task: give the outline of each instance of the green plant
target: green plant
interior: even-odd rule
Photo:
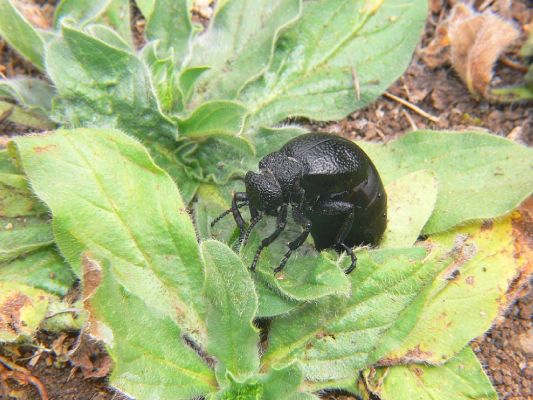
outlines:
[[[41,32],[32,27],[7,0],[0,0],[0,35],[51,79],[52,84],[28,78],[2,82],[0,88],[10,110],[30,115],[35,123],[60,125],[52,133],[13,138],[7,151],[0,151],[0,217],[4,228],[0,233],[0,304],[16,298],[21,306],[0,329],[0,341],[30,338],[37,328],[58,329],[74,325],[105,343],[115,365],[109,383],[136,398],[187,399],[202,395],[214,399],[313,399],[322,389],[343,389],[365,397],[396,398],[497,398],[496,394],[467,343],[484,332],[510,300],[506,291],[512,279],[527,280],[532,256],[521,243],[520,214],[509,214],[532,190],[531,150],[496,136],[471,132],[414,132],[386,145],[360,143],[375,162],[387,188],[390,218],[384,242],[376,249],[358,248],[358,268],[348,277],[343,272],[350,260],[333,252],[300,251],[288,264],[281,280],[271,274],[284,250],[282,239],[264,251],[255,275],[246,271],[260,235],[256,233],[238,255],[228,247],[237,238],[233,223],[228,219],[211,231],[208,223],[228,206],[231,191],[242,184],[232,178],[257,165],[257,160],[304,130],[290,126],[270,128],[288,117],[301,116],[322,120],[339,118],[375,99],[406,68],[426,17],[425,0],[398,1],[220,1],[205,33],[189,17],[187,0],[136,1],[146,20],[147,44],[136,54],[128,27],[129,1],[115,0],[96,2],[64,0],[57,7],[54,31]],[[60,301],[75,279],[82,281],[77,314],[57,313],[73,307]],[[262,343],[253,320],[269,318],[268,343]],[[213,368],[201,354],[205,352],[217,361]],[[263,234],[269,229],[267,220],[257,231]],[[187,208],[194,208],[194,227]]]

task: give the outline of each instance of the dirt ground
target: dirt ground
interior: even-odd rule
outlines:
[[[387,92],[414,104],[429,114],[431,119],[402,105],[390,96],[381,98],[366,109],[355,112],[340,122],[322,123],[304,123],[316,128],[360,139],[387,141],[414,129],[486,130],[528,145],[533,145],[533,109],[530,104],[497,104],[473,97],[453,69],[448,64],[431,69],[418,50],[408,70]],[[533,330],[532,325],[533,291],[531,284],[521,292],[521,296],[495,324],[487,334],[471,344],[483,364],[501,398],[507,400],[533,400]],[[64,353],[75,344],[76,334],[71,334],[60,338],[43,333],[38,336],[38,342],[48,348],[55,346],[58,354],[33,346],[23,347],[5,346],[0,349],[0,354],[17,364],[26,366],[43,383],[51,400],[92,400],[123,399],[122,395],[107,388],[105,377],[91,377],[100,373],[107,359],[96,344],[87,344],[93,347],[88,360],[76,360],[76,368]],[[516,55],[520,44],[526,37],[524,30],[532,29],[533,9],[531,2],[515,0],[478,1],[479,8],[489,7],[514,20],[522,29],[522,36],[497,64],[493,84],[499,85],[519,81],[524,75],[522,60]],[[18,75],[37,75],[36,71],[19,57],[0,39],[0,73],[8,78]],[[427,46],[434,35],[436,27],[448,14],[451,4],[442,5],[439,0],[432,0],[431,4],[432,12],[428,20],[421,47]],[[36,21],[44,26],[49,23],[53,10],[53,2],[26,0],[30,4],[39,3]],[[38,399],[38,392],[28,385],[16,386],[9,380],[11,392],[19,399]],[[0,121],[0,137],[23,132],[22,128]],[[132,24],[139,43],[144,23],[137,17]],[[341,395],[329,395],[327,399],[351,399]],[[57,350],[58,346],[66,351]]]

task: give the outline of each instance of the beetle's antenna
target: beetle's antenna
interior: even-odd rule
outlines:
[[[226,216],[232,212],[232,210],[231,208],[225,211],[217,217],[211,222],[211,227],[214,227],[214,225]],[[249,204],[249,201],[245,201],[242,203],[237,205],[237,208],[241,208]]]
[[[264,214],[259,214],[259,215],[252,219],[248,228],[244,233],[244,234],[239,240],[237,246],[237,250],[242,246],[244,246],[248,240],[251,233],[251,232],[256,224],[263,218]]]

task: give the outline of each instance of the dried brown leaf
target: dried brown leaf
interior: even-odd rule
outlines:
[[[421,55],[426,64],[431,68],[435,68],[444,64],[450,62],[468,88],[471,93],[477,96],[487,96],[493,72],[493,66],[504,50],[518,38],[520,34],[519,30],[515,25],[490,11],[480,13],[465,4],[457,4],[451,12],[450,17],[437,26],[435,37],[426,48],[421,50]]]

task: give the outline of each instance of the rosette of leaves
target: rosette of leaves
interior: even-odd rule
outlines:
[[[19,113],[18,123],[33,128],[56,129],[45,134],[13,138],[7,151],[0,151],[0,215],[1,219],[0,304],[17,304],[0,321],[0,341],[30,339],[37,328],[58,329],[78,324],[83,332],[104,342],[115,364],[109,384],[136,399],[312,399],[329,390],[343,390],[366,398],[491,399],[498,397],[467,343],[487,330],[513,297],[513,290],[531,274],[531,251],[521,233],[528,214],[513,211],[533,190],[532,150],[495,136],[471,132],[413,132],[386,145],[360,143],[374,161],[384,181],[389,198],[389,227],[378,249],[358,248],[358,267],[349,277],[342,273],[349,260],[332,252],[317,253],[309,244],[290,260],[282,277],[271,274],[283,253],[283,239],[266,249],[254,275],[246,269],[259,239],[269,228],[267,220],[238,254],[231,249],[237,234],[230,220],[210,230],[212,218],[228,207],[232,191],[243,186],[236,177],[257,165],[257,160],[304,130],[293,127],[271,128],[288,117],[299,116],[322,120],[339,118],[375,99],[406,68],[426,17],[426,1],[219,1],[205,30],[190,19],[189,1],[136,1],[146,20],[146,45],[134,50],[129,25],[129,1],[113,0],[93,2],[63,0],[57,7],[53,29],[44,32],[33,28],[10,1],[0,0],[0,35],[47,76],[48,81],[23,77],[0,84],[8,119]],[[73,306],[60,301],[76,279],[80,281],[80,297]]]

